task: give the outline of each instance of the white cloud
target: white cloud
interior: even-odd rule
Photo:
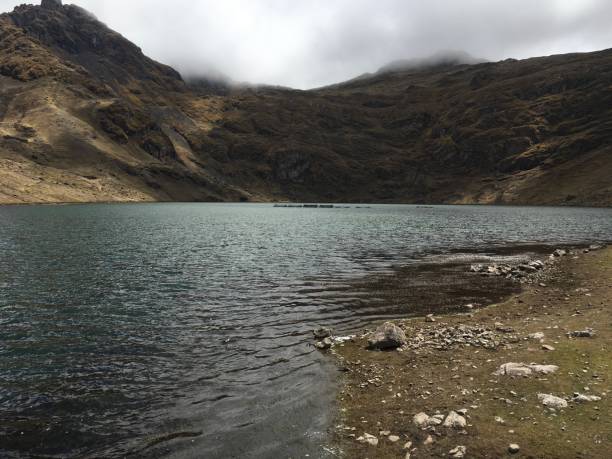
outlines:
[[[612,2],[604,0],[390,0],[147,0],[82,0],[74,2],[93,12],[104,22],[140,46],[151,57],[174,66],[183,73],[201,73],[213,67],[237,80],[285,85],[304,88],[337,82],[377,68],[392,60],[426,56],[442,49],[464,50],[475,56],[493,60],[511,57],[523,58],[537,55],[600,49],[612,46],[612,29],[608,26],[612,13]],[[0,0],[0,8],[7,11],[22,0]]]

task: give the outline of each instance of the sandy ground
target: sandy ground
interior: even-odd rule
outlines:
[[[488,307],[436,317],[434,323],[423,317],[393,321],[404,330],[410,344],[400,351],[381,352],[366,350],[367,339],[365,334],[332,349],[345,375],[345,385],[339,396],[339,412],[334,435],[339,456],[350,458],[405,458],[462,457],[449,454],[458,446],[466,447],[465,458],[608,458],[612,457],[612,404],[611,383],[612,311],[609,306],[612,295],[612,248],[586,253],[578,249],[550,264],[533,284],[525,286],[521,293],[512,293],[506,300]],[[555,365],[560,368],[553,374],[518,377],[493,375],[500,366],[509,362]],[[413,417],[421,412],[444,419],[452,411],[462,412],[466,425],[458,428],[440,426],[416,427]],[[485,346],[455,342],[441,343],[435,334],[447,336],[458,326],[468,327],[468,343],[479,333],[483,333]],[[537,394],[550,394],[568,400],[567,408],[552,409],[543,405]],[[596,332],[592,338],[570,338],[567,333],[589,328]],[[600,400],[580,403],[573,400],[575,393],[597,396]],[[372,435],[371,444],[357,440],[366,434]],[[520,451],[513,454],[508,450],[511,444],[519,445]],[[535,333],[543,333],[544,337],[529,337]]]

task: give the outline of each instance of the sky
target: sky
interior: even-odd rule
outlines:
[[[104,23],[141,47],[146,54],[159,61],[173,66],[186,77],[221,72],[236,81],[287,86],[304,89],[340,82],[377,69],[393,60],[426,57],[441,51],[464,51],[475,57],[492,61],[612,48],[612,1],[608,0],[167,0],[77,0],[72,2],[92,12]],[[0,10],[7,11],[28,0],[0,0]]]

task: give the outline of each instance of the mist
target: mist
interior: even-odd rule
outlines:
[[[612,47],[612,28],[608,25],[612,14],[612,2],[604,0],[511,0],[505,1],[465,0],[309,0],[298,2],[279,0],[174,0],[165,2],[157,0],[82,0],[74,3],[94,13],[99,19],[141,47],[146,54],[159,61],[173,66],[186,77],[224,74],[235,81],[279,85],[305,89],[344,81],[366,72],[373,72],[392,61],[404,59],[423,59],[442,50],[464,51],[479,59],[495,61],[511,57],[520,58],[571,52],[584,52]],[[0,0],[1,11],[9,11],[22,1]]]

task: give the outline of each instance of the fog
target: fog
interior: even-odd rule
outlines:
[[[570,52],[588,51],[612,47],[612,2],[605,0],[293,0],[81,0],[75,3],[91,11],[102,21],[141,47],[148,56],[173,66],[186,77],[215,72],[226,74],[234,80],[308,88],[339,82],[372,71],[394,60],[426,57],[441,50],[465,51],[475,57],[488,60],[499,60],[510,57],[519,58]],[[0,0],[1,10],[8,11],[23,1]]]

